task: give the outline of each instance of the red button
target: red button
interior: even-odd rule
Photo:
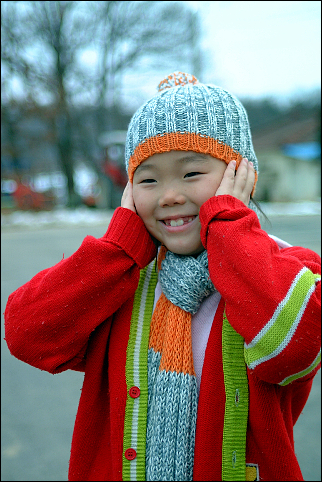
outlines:
[[[130,448],[125,451],[125,458],[128,460],[132,460],[136,458],[136,454],[137,455],[135,450],[131,448]]]
[[[140,389],[138,387],[134,386],[132,387],[131,387],[129,391],[129,395],[133,398],[138,398],[140,395]]]

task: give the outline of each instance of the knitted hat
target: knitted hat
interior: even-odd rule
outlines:
[[[131,183],[136,169],[141,163],[154,154],[172,151],[192,151],[207,154],[224,161],[228,164],[232,160],[236,160],[236,168],[244,157],[253,162],[255,173],[254,193],[258,172],[258,162],[253,147],[249,123],[246,111],[238,99],[227,91],[215,85],[201,83],[192,75],[179,72],[175,72],[159,83],[157,94],[140,107],[133,116],[128,129],[125,149],[126,167]]]

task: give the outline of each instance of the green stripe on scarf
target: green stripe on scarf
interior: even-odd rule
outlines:
[[[145,480],[146,427],[147,417],[148,395],[147,361],[150,323],[152,315],[155,290],[157,280],[156,263],[154,262],[141,271],[140,276],[139,284],[135,294],[131,323],[129,341],[127,349],[126,366],[127,399],[125,413],[123,448],[123,472],[122,477],[124,481],[139,480]],[[135,449],[137,455],[135,459],[131,460],[126,459],[124,453],[127,448]],[[137,386],[140,390],[140,396],[137,398],[133,398],[129,395],[129,391],[132,386]]]

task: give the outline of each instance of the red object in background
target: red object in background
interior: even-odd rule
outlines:
[[[104,162],[103,166],[103,170],[106,175],[112,180],[114,184],[122,188],[126,186],[128,179],[125,170],[120,167],[117,163],[107,158]]]
[[[86,206],[91,207],[96,207],[96,198],[92,195],[90,195],[82,199],[83,202]]]
[[[13,192],[12,196],[18,208],[22,210],[46,210],[51,209],[54,205],[54,199],[47,195],[33,191],[31,188],[21,183],[17,183],[17,189]]]

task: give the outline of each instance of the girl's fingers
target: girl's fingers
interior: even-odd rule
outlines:
[[[255,181],[255,170],[252,162],[249,162],[248,165],[248,174],[246,183],[245,188],[245,192],[249,194],[249,197],[253,189]]]
[[[248,205],[255,180],[255,171],[252,163],[247,161],[247,159],[243,159],[237,171],[234,192],[235,197],[241,200],[244,204]],[[239,169],[241,173],[238,173]]]
[[[240,163],[240,164],[237,170],[235,180],[235,187],[236,191],[238,191],[242,192],[244,189],[247,181],[248,173],[248,160],[244,158]]]
[[[215,195],[221,195],[228,194],[233,195],[234,185],[235,181],[235,177],[236,161],[230,161],[225,170],[223,177]]]
[[[248,205],[251,193],[254,185],[255,179],[255,171],[252,163],[244,158],[240,163],[240,164],[236,172],[235,170],[236,166],[236,161],[231,161],[228,165],[224,173],[223,178],[219,187],[215,195],[220,195],[227,194],[231,195],[242,201],[244,204]]]
[[[123,207],[132,210],[133,212],[137,212],[136,211],[133,198],[133,186],[128,180],[128,182],[124,190],[121,201],[121,207]]]

